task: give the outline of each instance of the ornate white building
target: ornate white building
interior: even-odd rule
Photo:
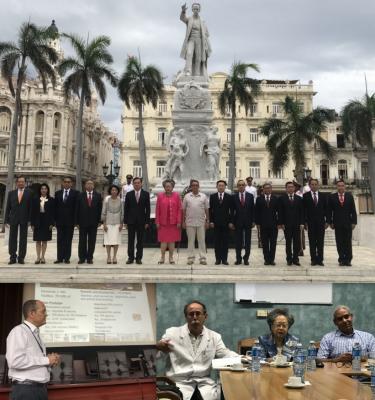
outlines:
[[[313,108],[313,97],[315,93],[312,80],[304,85],[296,80],[291,81],[283,80],[263,80],[261,84],[262,93],[257,99],[250,113],[246,114],[243,106],[238,106],[236,126],[236,178],[245,178],[252,175],[255,184],[261,184],[266,181],[271,181],[276,190],[283,190],[286,180],[293,179],[293,163],[277,173],[273,173],[269,166],[269,156],[265,146],[266,140],[260,133],[260,127],[267,118],[274,117],[283,118],[281,103],[287,95],[298,99],[305,113],[309,113]],[[327,131],[321,134],[327,141],[337,149],[337,155],[335,160],[330,162],[326,160],[315,143],[309,147],[306,156],[306,169],[311,170],[311,176],[317,177],[327,189],[334,187],[334,181],[340,177],[353,184],[351,190],[361,194],[357,184],[359,180],[367,178],[367,156],[366,149],[355,146],[345,140],[342,134],[339,117],[335,122],[329,125]],[[149,177],[151,184],[155,185],[160,182],[163,175],[167,156],[165,145],[168,133],[172,128],[173,97],[176,89],[173,85],[165,85],[165,102],[159,104],[155,111],[150,104],[144,107],[144,129],[147,148],[147,154]],[[225,116],[221,115],[218,106],[218,95],[223,88],[226,77],[225,73],[218,72],[210,75],[210,87],[214,116],[213,125],[217,127],[221,140],[220,176],[224,179],[228,177],[231,116],[229,109]],[[123,127],[122,180],[125,181],[125,175],[130,173],[134,176],[142,176],[142,171],[139,158],[138,139],[138,112],[134,109],[129,110],[124,106],[122,118]]]
[[[29,186],[33,187],[43,182],[48,183],[52,193],[61,187],[61,180],[63,176],[69,176],[74,180],[76,175],[75,164],[75,131],[77,123],[79,104],[78,98],[73,97],[66,103],[62,88],[62,80],[59,76],[55,89],[50,83],[45,94],[42,84],[38,78],[29,80],[23,85],[22,96],[22,113],[21,124],[19,128],[16,159],[16,173],[25,175]],[[99,190],[107,183],[103,175],[103,165],[113,159],[113,143],[118,142],[114,135],[103,123],[98,112],[98,101],[94,92],[92,105],[84,109],[83,129],[84,133],[83,148],[83,179],[92,178],[96,180]],[[0,77],[0,205],[2,207],[8,163],[8,147],[15,100],[11,95],[6,81]],[[63,53],[60,46],[60,40],[56,39],[53,45],[61,57]]]

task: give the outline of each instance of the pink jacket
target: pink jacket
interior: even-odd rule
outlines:
[[[172,194],[169,198],[165,193],[159,193],[157,199],[156,206],[155,219],[155,223],[159,225],[168,225],[168,207],[169,209],[169,224],[174,225],[181,224],[182,218],[182,205],[180,195],[176,192],[172,192]]]

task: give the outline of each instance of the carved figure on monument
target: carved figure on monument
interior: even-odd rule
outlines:
[[[207,134],[207,138],[205,143],[202,149],[201,156],[204,151],[207,156],[207,161],[206,170],[209,180],[216,181],[219,174],[219,169],[220,147],[220,143],[221,141],[217,134],[218,129],[217,127],[213,127],[208,130]]]
[[[187,25],[185,37],[181,52],[181,57],[186,60],[185,67],[185,75],[202,76],[208,79],[207,70],[207,60],[211,53],[211,48],[209,40],[209,33],[204,22],[199,16],[200,8],[201,8],[199,3],[192,3],[192,16],[188,17],[186,14],[187,8],[186,3],[182,6],[182,10],[180,16],[180,20],[184,22]]]
[[[163,179],[181,179],[183,173],[184,167],[184,162],[185,158],[189,151],[189,147],[187,139],[186,140],[184,129],[180,128],[174,128],[171,132],[167,146],[169,157],[165,167],[165,174]]]
[[[184,109],[197,110],[206,108],[209,100],[209,96],[207,92],[202,89],[200,85],[196,84],[193,80],[186,84],[185,84],[182,90],[178,92],[179,108]]]

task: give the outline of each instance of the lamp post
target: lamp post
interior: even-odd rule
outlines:
[[[113,166],[113,162],[111,159],[110,164],[110,166],[109,166],[105,164],[102,166],[103,172],[104,177],[108,180],[109,185],[111,185],[115,179],[119,176],[120,166],[117,165]],[[107,173],[109,169],[109,174],[107,174]]]

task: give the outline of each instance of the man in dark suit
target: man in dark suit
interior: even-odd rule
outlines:
[[[17,189],[13,190],[8,193],[4,223],[10,228],[9,233],[9,251],[10,259],[9,264],[15,264],[17,261],[17,253],[18,231],[19,231],[18,264],[24,264],[27,248],[27,237],[28,225],[30,221],[33,195],[31,190],[25,188],[25,176],[18,176],[16,183]]]
[[[149,192],[142,190],[142,179],[136,176],[133,180],[133,184],[134,190],[127,193],[126,200],[124,204],[124,223],[128,230],[128,259],[126,264],[132,264],[135,258],[137,264],[142,264],[143,250],[143,242],[145,229],[149,229],[150,219],[150,197]],[[134,248],[135,236],[137,236],[137,245],[136,254],[134,257]]]
[[[227,184],[224,180],[219,180],[216,185],[217,189],[217,193],[211,194],[209,201],[210,227],[214,229],[215,258],[216,258],[215,265],[221,265],[219,264],[229,265],[227,260],[228,254],[229,230],[229,225],[231,221],[231,196],[227,193],[225,191]]]
[[[94,180],[87,180],[85,184],[85,189],[82,193],[78,194],[78,197],[76,205],[76,213],[75,222],[79,229],[79,240],[78,253],[79,259],[78,264],[83,264],[86,260],[88,264],[93,264],[93,255],[95,250],[97,230],[100,225],[102,206],[102,200],[101,195],[94,190]]]
[[[324,241],[325,231],[328,227],[327,218],[328,208],[328,203],[326,194],[319,191],[319,183],[317,179],[313,178],[309,182],[310,190],[303,195],[304,212],[305,222],[305,227],[308,231],[309,245],[310,249],[311,263],[312,267],[316,265],[324,266],[323,260],[324,248]]]
[[[240,265],[242,262],[241,252],[243,247],[245,249],[245,253],[243,259],[245,265],[249,265],[249,260],[251,244],[251,230],[254,226],[254,199],[253,195],[245,191],[246,184],[244,180],[239,180],[237,183],[238,192],[232,195],[232,222],[231,226],[235,231],[236,260],[235,265]]]
[[[289,266],[293,264],[299,266],[299,254],[301,245],[300,234],[301,227],[304,227],[303,206],[303,201],[301,197],[295,194],[294,182],[288,181],[285,186],[286,188],[286,193],[279,198],[279,223],[284,232],[286,243],[286,259]]]
[[[260,232],[261,241],[263,250],[264,260],[264,265],[275,265],[275,258],[276,246],[278,231],[278,198],[272,194],[272,185],[266,182],[263,186],[263,193],[261,196],[257,197],[255,209],[255,222]]]
[[[337,193],[331,194],[329,198],[328,207],[328,222],[335,231],[336,245],[339,257],[338,261],[340,266],[351,266],[352,254],[352,233],[357,223],[357,216],[355,204],[353,196],[349,193],[345,191],[345,183],[342,179],[337,182]]]
[[[72,242],[74,230],[76,206],[79,192],[72,188],[72,179],[69,177],[63,177],[63,190],[58,190],[55,194],[55,217],[57,232],[57,260],[53,263],[58,264],[64,262],[69,265],[70,261]]]

